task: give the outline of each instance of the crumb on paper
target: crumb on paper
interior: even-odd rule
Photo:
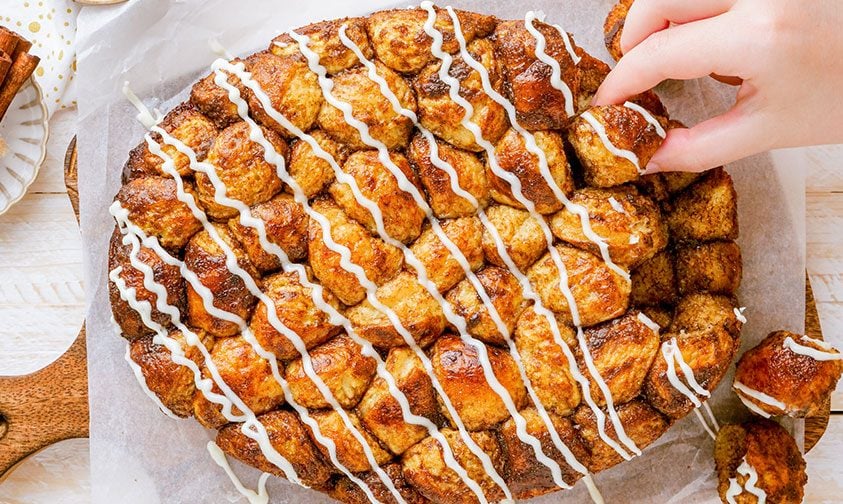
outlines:
[[[1,136],[0,139],[0,158],[4,158],[8,151],[8,147],[5,141]]]

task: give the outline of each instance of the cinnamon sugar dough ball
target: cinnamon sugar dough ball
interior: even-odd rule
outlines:
[[[494,168],[488,158],[486,164],[487,174],[491,187],[491,195],[494,200],[500,203],[520,208],[525,208],[516,197],[509,181],[497,175],[495,168],[508,172],[519,180],[523,197],[534,203],[536,212],[543,214],[553,213],[562,208],[563,204],[552,188],[553,183],[566,196],[570,196],[574,188],[573,176],[564,151],[563,139],[558,133],[550,131],[541,131],[534,134],[535,142],[544,156],[543,162],[539,157],[527,148],[524,138],[515,129],[510,129],[498,142],[495,147],[495,156],[498,166]],[[545,178],[542,169],[543,163],[553,182]]]
[[[427,504],[429,501],[420,495],[416,489],[404,478],[400,463],[390,463],[382,466],[383,471],[391,481],[396,490],[400,493],[405,502],[409,504]],[[371,501],[364,491],[354,482],[350,478],[342,476],[336,481],[334,487],[330,492],[330,496],[338,501],[350,504],[367,504]],[[377,473],[369,471],[358,476],[369,488],[376,499],[380,502],[394,504],[398,502]]]
[[[348,336],[343,334],[313,349],[310,353],[311,366],[315,372],[325,383],[337,402],[343,407],[349,409],[355,407],[370,385],[376,369],[376,361],[370,356],[364,355],[363,349]],[[296,359],[287,366],[285,376],[293,396],[298,403],[310,409],[318,409],[331,407],[329,403],[306,373],[302,359]]]
[[[620,43],[627,14],[634,0],[619,0],[612,8],[606,18],[603,26],[604,40],[607,50],[614,60],[620,60],[623,54]]]
[[[419,493],[433,503],[442,504],[458,502],[476,502],[477,499],[473,492],[444,459],[442,448],[434,438],[428,437],[408,450],[401,459],[405,478],[415,486]],[[504,499],[504,495],[482,464],[481,460],[468,448],[458,431],[450,429],[442,429],[442,433],[451,449],[458,464],[465,469],[471,479],[477,482],[486,498],[492,503]],[[494,433],[487,431],[469,432],[470,437],[491,460],[496,472],[503,475],[505,462],[501,450]]]
[[[413,130],[413,121],[396,111],[377,83],[369,78],[367,69],[361,66],[344,71],[332,77],[333,87],[331,91],[336,100],[346,103],[351,106],[353,117],[366,125],[372,138],[382,143],[389,149],[396,149],[405,147]],[[346,144],[355,149],[363,149],[372,147],[363,141],[359,130],[347,122],[342,111],[325,101],[318,115],[318,122],[322,129],[338,142]],[[375,62],[378,74],[386,81],[389,88],[403,108],[416,112],[416,100],[411,88],[402,77],[379,62]]]
[[[128,218],[131,223],[138,227],[148,236],[155,236],[161,245],[168,250],[173,251],[180,249],[202,226],[192,213],[189,207],[178,199],[176,180],[168,178],[151,176],[131,180],[121,187],[115,198],[128,213]],[[186,192],[193,193],[186,185]]]
[[[590,108],[574,120],[568,132],[568,139],[575,151],[584,169],[584,177],[587,184],[596,187],[610,187],[639,179],[640,174],[663,141],[656,128],[639,112],[622,105],[609,105]],[[663,128],[667,126],[666,120],[653,115]],[[627,157],[619,156],[615,150],[627,151]],[[600,126],[596,129],[589,121],[589,117]],[[604,142],[600,135],[605,132],[608,142]]]
[[[559,341],[546,317],[536,312],[532,306],[523,312],[517,323],[515,334],[515,343],[527,375],[536,394],[543,405],[550,411],[562,416],[567,416],[580,404],[582,397],[578,384],[573,377],[570,365],[562,345],[567,345],[571,350],[572,358],[577,346],[575,335],[571,327],[558,321],[556,317],[552,319],[558,333]]]
[[[376,294],[377,299],[384,305],[394,311],[400,323],[418,345],[426,347],[445,330],[446,320],[440,304],[420,282],[414,273],[401,272],[398,276],[378,288]],[[406,342],[387,315],[374,306],[367,300],[347,310],[346,314],[358,334],[378,347],[387,348],[406,345]]]
[[[562,264],[567,271],[568,285],[577,306],[581,325],[588,326],[614,318],[624,313],[628,307],[630,291],[630,283],[610,268],[598,257],[588,252],[558,244],[555,249],[559,256]],[[550,253],[547,253],[527,271],[527,276],[546,307],[553,311],[570,324],[573,320],[568,302],[560,286],[560,274]]]
[[[722,328],[737,341],[743,324],[738,318],[737,314],[741,313],[735,305],[735,300],[730,297],[705,293],[695,293],[683,297],[676,305],[672,322],[669,330],[676,332],[688,332],[706,330],[714,328]]]
[[[452,306],[455,313],[466,320],[468,333],[477,338],[487,343],[499,345],[504,345],[506,341],[504,335],[500,332],[490,311],[485,304],[470,280],[464,279],[446,294],[446,299]],[[505,328],[507,335],[511,334],[514,329],[519,316],[524,308],[525,302],[519,282],[507,269],[491,266],[479,271],[476,276]]]
[[[473,132],[463,125],[466,109],[450,97],[451,86],[439,77],[443,62],[437,61],[424,68],[415,79],[414,86],[418,98],[419,118],[422,125],[440,138],[458,148],[473,151],[482,151],[483,147],[479,145]],[[469,65],[462,56],[456,56],[448,71],[448,75],[457,80],[461,97],[470,103],[473,110],[469,120],[478,126],[482,138],[493,143],[503,135],[509,125],[506,112],[502,106],[493,100],[483,85],[480,73]],[[487,73],[492,89],[500,93],[503,89],[503,76],[499,61],[496,59],[493,45],[488,39],[478,39],[468,45],[467,49],[472,58],[481,64]]]
[[[308,199],[315,196],[336,179],[334,168],[324,157],[319,155],[307,141],[299,140],[292,144],[288,172]],[[309,133],[313,140],[338,166],[342,166],[348,157],[349,153],[346,147],[334,141],[323,130],[316,130]],[[291,193],[295,193],[289,184],[285,189]]]
[[[151,317],[154,322],[166,326],[170,321],[169,317],[157,309],[157,294],[145,289],[143,272],[132,266],[130,254],[132,248],[131,244],[125,244],[119,230],[115,229],[112,235],[109,248],[109,271],[120,268],[119,276],[129,289],[133,288],[136,299],[141,302],[146,301],[151,305]],[[137,255],[137,261],[150,267],[153,272],[153,280],[164,288],[167,294],[165,302],[180,311],[184,311],[186,304],[185,286],[178,267],[166,264],[153,250],[140,246]],[[109,297],[113,316],[124,337],[130,340],[154,334],[153,330],[146,326],[138,312],[122,299],[120,291],[114,283],[109,280]]]
[[[345,45],[340,37],[340,30],[345,26],[344,33],[361,51],[366,58],[371,60],[373,52],[368,40],[366,29],[366,22],[364,18],[346,18],[313,23],[301,28],[297,28],[295,32],[308,38],[307,47],[318,55],[320,64],[325,67],[330,76],[357,65],[359,61],[353,50]],[[268,50],[279,57],[293,57],[304,60],[298,42],[288,33],[284,33],[274,38]]]
[[[267,241],[279,247],[288,257],[292,261],[299,261],[307,256],[307,232],[308,218],[302,206],[295,202],[291,195],[281,194],[266,202],[255,205],[250,210],[251,216],[262,221]],[[240,218],[232,218],[228,223],[228,227],[233,235],[240,243],[251,261],[262,274],[281,268],[281,260],[271,251],[264,248],[258,232],[255,228],[241,224]]]
[[[666,216],[671,237],[678,242],[692,241],[733,240],[738,239],[739,229],[737,215],[737,195],[730,175],[721,168],[708,171],[705,176],[695,182],[674,198],[671,212]]]
[[[569,120],[568,110],[574,111],[576,107],[573,101],[578,93],[578,73],[572,54],[569,50],[562,35],[555,27],[537,20],[533,21],[533,28],[546,40],[545,53],[558,64],[560,71],[559,77],[571,93],[569,98],[563,88],[558,90],[553,84],[553,69],[536,56],[536,38],[523,21],[502,21],[495,30],[495,45],[505,71],[509,98],[516,109],[519,123],[528,130],[563,129]]]
[[[427,11],[417,8],[412,9],[398,9],[375,12],[366,19],[368,34],[377,58],[390,68],[403,73],[416,73],[436,58],[432,51],[433,39],[423,29],[429,15]],[[496,17],[458,10],[454,10],[463,35],[467,43],[490,34],[496,25]],[[436,16],[432,27],[443,35],[442,51],[453,54],[459,51],[459,43],[455,37],[453,20],[446,10],[434,7]]]
[[[265,349],[275,354],[277,359],[287,361],[299,357],[299,350],[288,337],[276,328],[285,326],[295,333],[308,349],[320,344],[339,332],[340,328],[331,324],[327,313],[323,312],[313,299],[313,289],[302,285],[297,274],[293,272],[274,274],[264,279],[264,293],[272,302],[274,306],[268,306],[263,301],[258,304],[249,326],[256,338]],[[322,290],[321,302],[339,309],[339,302],[330,292]],[[277,326],[274,319],[268,315],[273,307],[281,326]]]
[[[410,447],[428,436],[426,427],[406,422],[399,400],[391,394],[386,380],[379,376],[374,379],[358,405],[358,413],[365,426],[394,454],[401,455]],[[394,380],[396,386],[406,398],[413,414],[425,417],[437,424],[441,424],[442,420],[431,378],[426,371],[419,357],[408,347],[397,347],[390,350],[386,360],[386,368]]]
[[[214,123],[200,112],[194,104],[185,103],[176,107],[166,115],[159,126],[171,136],[182,143],[195,154],[198,161],[204,161],[218,131]],[[131,151],[127,167],[132,178],[147,175],[158,175],[167,176],[162,167],[164,159],[150,152],[149,144],[145,140]],[[160,147],[166,157],[173,161],[173,168],[182,176],[187,176],[191,174],[190,159],[167,141],[156,131],[149,135]]]
[[[826,402],[835,388],[843,370],[843,358],[839,352],[825,342],[785,331],[777,331],[770,334],[756,346],[743,354],[736,366],[734,391],[746,405],[752,405],[751,409],[766,415],[786,415],[799,418],[814,415],[827,408]],[[774,401],[767,402],[756,399],[746,393],[744,387],[770,396]]]
[[[400,250],[371,235],[363,226],[351,219],[330,198],[316,199],[312,204],[313,209],[324,217],[330,225],[328,232],[335,243],[350,250],[351,262],[360,266],[368,279],[378,285],[382,285],[396,276],[403,265],[403,256]],[[340,254],[329,248],[326,242],[325,231],[319,221],[311,217],[308,227],[308,254],[313,273],[320,283],[346,305],[354,305],[366,298],[366,290],[353,273],[343,268]]]
[[[186,267],[196,274],[200,283],[208,289],[213,299],[213,307],[226,311],[247,321],[257,300],[242,278],[228,268],[226,250],[217,243],[209,232],[203,230],[192,238],[185,249],[184,260]],[[217,318],[209,312],[201,295],[188,282],[187,291],[187,317],[190,324],[206,331],[215,336],[225,337],[237,334],[240,328],[236,323]],[[221,240],[233,254],[237,264],[248,275],[255,279],[259,278],[257,271],[227,228],[214,226]]]
[[[322,436],[334,442],[338,461],[349,470],[356,473],[373,469],[369,463],[361,444],[344,422],[338,411],[334,410],[328,410],[311,413],[312,418],[316,421]],[[379,465],[384,464],[391,459],[391,455],[381,447],[377,440],[362,427],[358,418],[354,413],[348,413],[349,421],[363,437],[374,456],[375,462]],[[307,425],[309,433],[317,448],[327,460],[329,455],[327,448],[318,441],[312,429]]]
[[[522,271],[537,261],[547,249],[546,240],[539,223],[529,212],[504,205],[491,205],[486,212],[493,231],[484,226],[482,243],[484,254],[487,261],[497,266],[508,267],[498,248],[498,239],[502,244],[504,249],[512,262]]]
[[[191,90],[190,101],[194,105],[220,129],[224,129],[234,123],[243,120],[238,113],[236,104],[232,102],[226,89],[217,85],[215,81],[217,74],[213,72],[193,85]],[[240,91],[242,97],[250,92],[235,75],[224,74],[223,77]],[[243,62],[238,57],[232,63]]]
[[[610,257],[615,263],[629,267],[634,267],[652,257],[667,246],[668,238],[667,227],[663,220],[659,208],[648,198],[640,194],[633,186],[621,186],[612,189],[584,188],[576,191],[571,199],[571,203],[585,208],[588,214],[591,230],[606,241]],[[584,234],[581,217],[563,208],[551,218],[550,224],[552,231],[558,238],[575,246],[600,254],[599,247]]]
[[[742,273],[742,260],[739,246],[734,241],[715,241],[707,243],[680,247],[675,251],[677,280],[680,293],[685,294],[696,292],[708,292],[729,295],[734,295],[740,285]]]
[[[453,185],[456,181],[457,187],[473,196],[478,206],[484,209],[489,202],[489,185],[483,164],[474,153],[455,148],[442,141],[434,140],[438,157],[446,165],[451,167],[456,174],[457,180],[452,182],[450,174],[433,162],[430,142],[421,134],[414,136],[406,155],[418,174],[419,178],[427,193],[427,198],[435,216],[441,219],[471,216],[475,215],[477,209],[472,201],[453,191]]]
[[[410,193],[402,189],[402,184],[409,183],[420,189],[416,176],[405,157],[399,153],[389,153],[389,167],[380,159],[378,151],[372,150],[357,151],[350,156],[342,167],[343,172],[353,177],[362,195],[376,204],[380,210],[386,232],[391,237],[402,242],[409,243],[419,236],[426,214],[416,203]],[[355,197],[350,185],[336,181],[329,188],[330,194],[347,215],[359,222],[373,233],[377,233],[376,219]]]
[[[427,277],[437,287],[440,292],[444,292],[450,289],[464,278],[466,274],[461,264],[435,232],[429,226],[409,249],[424,267]],[[479,269],[483,264],[483,257],[481,245],[482,225],[477,217],[467,217],[441,221],[442,233],[460,253],[472,271]],[[415,270],[408,265],[408,269]]]
[[[806,464],[793,437],[776,422],[755,417],[750,421],[737,425],[725,425],[719,431],[715,442],[714,457],[718,481],[718,491],[721,501],[726,504],[729,500],[728,495],[734,492],[729,490],[736,485],[740,492],[732,498],[737,504],[751,504],[759,501],[755,495],[747,490],[750,478],[758,477],[753,486],[766,495],[767,502],[785,504],[797,504],[803,501],[804,487],[807,482]]]
[[[468,344],[455,335],[444,335],[434,344],[432,352],[433,372],[468,430],[474,431],[488,429],[505,420],[509,415],[503,400],[488,382],[481,365],[481,354],[474,344]],[[518,410],[525,405],[527,394],[514,359],[506,352],[495,347],[485,345],[478,341],[475,345],[484,345],[491,368],[498,380],[508,392],[509,398]]]
[[[277,174],[277,167],[265,159],[264,147],[250,138],[251,128],[246,122],[238,122],[222,131],[215,140],[208,154],[207,162],[215,168],[217,175],[226,188],[226,197],[237,200],[247,205],[251,205],[267,201],[281,190],[282,183]],[[211,217],[218,219],[226,219],[238,215],[238,210],[223,205],[215,201],[215,188],[209,176],[198,171],[195,176],[199,201]],[[261,127],[262,134],[277,153],[286,159],[288,151],[286,142],[275,132]]]
[[[667,250],[663,250],[649,259],[640,263],[631,273],[631,302],[637,306],[651,306],[665,304],[673,304],[678,296],[674,263],[671,252]]]
[[[282,456],[290,462],[297,475],[303,483],[316,489],[324,488],[335,471],[332,465],[324,460],[308,435],[308,431],[295,412],[281,410],[277,410],[258,416],[258,420],[265,428],[272,447]],[[280,477],[286,477],[283,471],[265,457],[257,441],[243,433],[241,424],[231,423],[220,429],[217,435],[216,442],[223,452],[251,466]]]
[[[260,52],[248,57],[245,61],[246,70],[251,73],[252,78],[268,98],[272,108],[302,131],[308,131],[315,122],[324,100],[322,91],[316,74],[310,71],[308,64],[296,57],[280,57],[270,52]],[[250,113],[256,121],[282,135],[289,137],[293,136],[293,132],[289,131],[275,120],[253,91],[247,94]]]

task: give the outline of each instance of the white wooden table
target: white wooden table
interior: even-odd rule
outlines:
[[[5,215],[0,216],[0,374],[25,374],[43,367],[63,352],[76,336],[83,319],[84,298],[82,282],[81,241],[63,183],[63,157],[75,126],[75,112],[62,111],[53,118],[47,160],[29,194]],[[808,149],[804,154],[808,161],[794,164],[793,169],[810,169],[807,205],[808,264],[824,335],[840,346],[843,342],[843,146]],[[23,463],[0,486],[0,504],[88,503],[88,453],[86,440],[70,440],[46,449]],[[805,502],[818,503],[840,502],[843,490],[843,399],[843,386],[832,399],[833,414],[826,435],[807,456],[809,478]]]

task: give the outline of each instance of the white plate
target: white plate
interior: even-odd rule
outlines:
[[[0,174],[0,215],[7,210],[24,195],[36,177],[45,158],[48,133],[47,112],[41,89],[34,78],[30,78],[13,100],[5,116],[0,124]]]

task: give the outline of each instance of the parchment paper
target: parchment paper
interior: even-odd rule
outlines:
[[[213,58],[206,40],[215,36],[235,54],[247,54],[266,47],[271,37],[284,30],[320,20],[365,13],[396,4],[385,0],[350,3],[339,1],[188,1],[148,0],[111,7],[84,8],[78,20],[79,158],[82,231],[86,245],[85,268],[91,413],[91,466],[94,503],[205,503],[236,502],[240,497],[222,471],[209,458],[204,445],[214,436],[192,420],[176,421],[163,416],[143,394],[123,359],[125,343],[112,332],[107,291],[107,244],[114,224],[106,209],[120,185],[120,174],[129,150],[142,139],[143,129],[134,119],[135,112],[119,91],[126,79],[147,105],[165,110],[186,97],[188,86],[207,72]],[[771,330],[786,328],[802,332],[804,313],[804,179],[799,166],[774,166],[766,154],[728,166],[738,189],[744,275],[739,299],[748,307],[743,334],[744,349],[753,345]],[[716,502],[711,442],[693,414],[687,416],[636,459],[594,476],[608,502]],[[612,2],[608,0],[535,0],[526,3],[501,1],[457,1],[455,6],[520,20],[528,9],[543,9],[551,22],[559,23],[575,34],[576,41],[598,57],[610,61],[602,44],[602,21]],[[707,79],[686,83],[667,83],[658,90],[674,117],[690,124],[725,109],[734,98],[734,90]],[[736,420],[747,414],[729,390],[728,375],[710,401],[720,421]],[[273,502],[328,502],[325,497],[273,478],[270,487]],[[588,497],[580,484],[573,491],[540,498],[534,502],[588,502]],[[254,486],[259,472],[232,461],[247,486]],[[790,426],[801,440],[800,424]]]

